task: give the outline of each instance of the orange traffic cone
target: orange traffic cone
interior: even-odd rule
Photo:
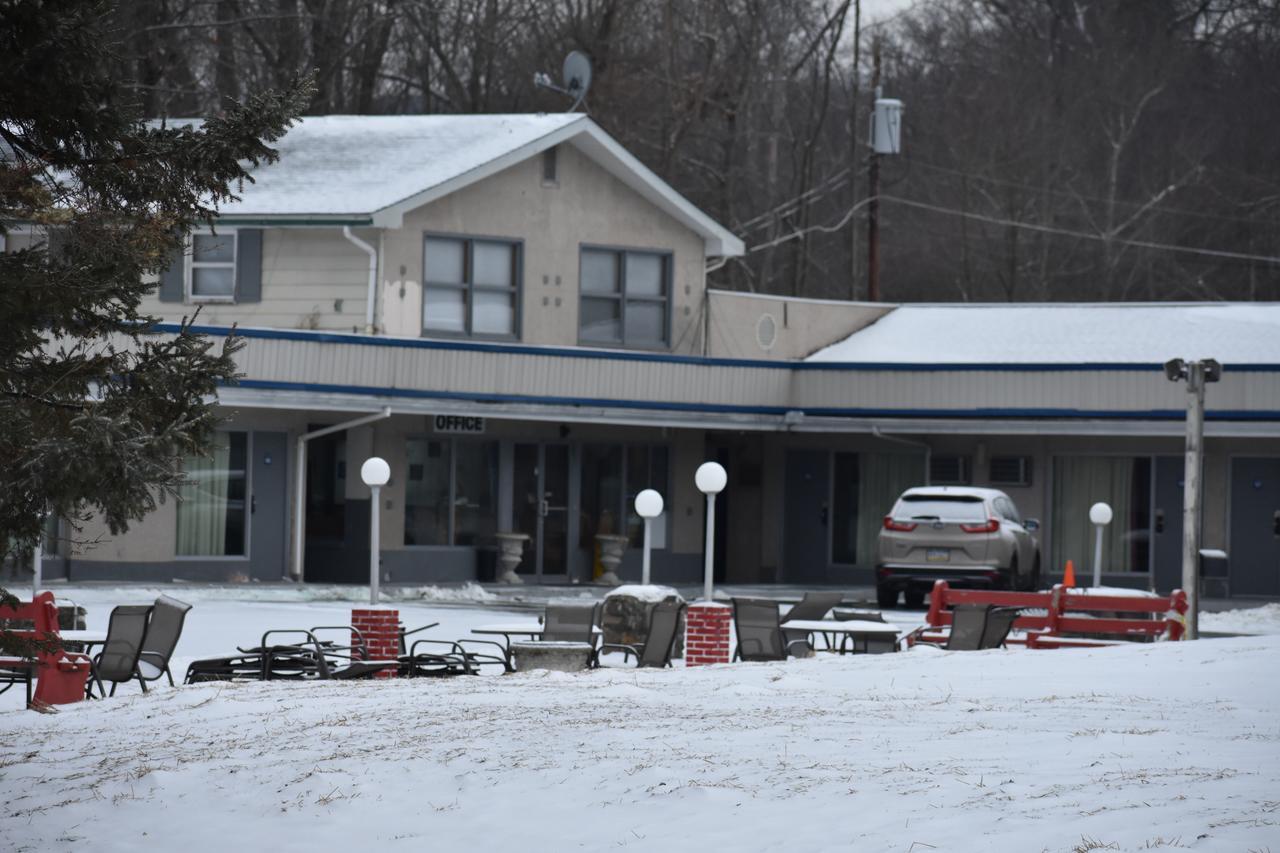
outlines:
[[[1074,588],[1076,584],[1073,561],[1069,559],[1067,559],[1063,582],[1064,587],[1069,588]]]

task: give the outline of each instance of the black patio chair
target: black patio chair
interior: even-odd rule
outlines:
[[[794,648],[810,649],[807,639],[789,640],[784,639],[776,600],[763,599],[733,598],[734,622],[738,640],[732,660],[755,661],[773,661],[784,660],[793,653]]]
[[[1004,607],[993,607],[988,613],[980,644],[981,649],[1002,648],[1020,612],[1020,608]]]
[[[809,592],[804,594],[801,601],[794,605],[781,620],[784,628],[783,635],[788,642],[808,640],[809,632],[801,631],[786,631],[785,623],[792,620],[823,620],[843,598],[843,592]],[[830,637],[823,635],[830,649]]]
[[[436,627],[440,623],[432,623],[410,630],[400,627],[400,640],[399,675],[406,677],[439,677],[478,673],[480,663],[475,655],[469,655],[459,642],[424,638],[418,638],[410,644],[408,638],[423,631]],[[446,647],[448,652],[419,651],[425,647]],[[493,659],[498,664],[504,660]]]
[[[585,642],[595,647],[595,629],[598,621],[599,603],[561,602],[563,603],[549,603],[546,608],[541,641],[552,642]]]
[[[137,663],[138,678],[145,688],[146,682],[158,680],[162,676],[167,677],[170,685],[174,687],[174,681],[168,665],[181,635],[186,615],[193,606],[161,594],[153,606]]]
[[[114,608],[110,615],[107,634],[102,650],[91,659],[91,680],[97,684],[99,698],[114,694],[119,685],[138,678],[143,693],[147,692],[146,680],[139,673],[138,664],[152,611],[152,605],[122,605]],[[103,680],[113,682],[109,695],[104,690]],[[86,695],[91,696],[91,687],[86,685]]]
[[[993,608],[991,604],[960,604],[953,609],[951,627],[945,645],[929,642],[919,641],[915,644],[962,651],[979,650],[994,647],[984,644],[988,641],[987,634],[988,617]],[[1009,630],[1007,626],[1000,635],[998,643],[1002,643]],[[1000,608],[1005,611],[1014,608]],[[1011,619],[1008,627],[1012,626]]]
[[[638,650],[635,646],[626,644],[603,644],[600,649],[600,653],[617,650],[624,651],[624,663],[628,660],[630,655],[635,655],[637,667],[670,667],[675,644],[678,634],[682,616],[686,606],[683,602],[672,600],[664,600],[653,605],[650,611],[648,630],[644,645]]]

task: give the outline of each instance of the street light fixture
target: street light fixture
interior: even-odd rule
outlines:
[[[695,485],[706,496],[707,502],[704,577],[704,599],[708,602],[713,602],[714,527],[715,523],[715,496],[724,489],[727,483],[727,474],[723,466],[715,462],[709,461],[699,466],[695,473]]]
[[[381,487],[387,484],[390,478],[390,467],[384,459],[375,456],[368,459],[363,463],[360,473],[362,481],[371,488],[370,578],[370,604],[378,604],[380,575],[379,558],[380,533],[379,528],[380,515],[379,510]]]
[[[1097,502],[1091,506],[1089,513],[1089,519],[1095,526],[1095,547],[1093,569],[1093,588],[1101,587],[1101,571],[1103,536],[1104,528],[1111,523],[1113,516],[1112,508],[1104,502]]]
[[[642,562],[642,583],[647,586],[650,582],[651,521],[662,513],[664,506],[663,498],[658,492],[652,489],[645,489],[637,494],[634,503],[636,513],[643,519],[644,527]]]
[[[1223,367],[1214,359],[1193,360],[1172,359],[1164,365],[1166,377],[1173,382],[1185,380],[1187,384],[1186,426],[1183,514],[1182,586],[1187,597],[1186,638],[1198,639],[1199,577],[1199,539],[1205,385],[1220,380]]]

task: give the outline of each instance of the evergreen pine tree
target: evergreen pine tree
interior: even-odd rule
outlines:
[[[210,221],[219,203],[232,199],[254,166],[277,158],[270,144],[282,135],[311,98],[311,82],[303,77],[285,90],[227,104],[222,114],[191,126],[145,121],[116,74],[111,33],[102,29],[112,5],[98,0],[0,0],[0,161],[0,234],[9,245],[0,256],[0,558],[30,551],[41,535],[46,512],[75,521],[97,513],[116,534],[174,493],[181,481],[180,459],[205,450],[218,420],[208,400],[220,384],[235,381],[234,354],[241,344],[233,338],[218,345],[189,331],[187,322],[175,337],[153,334],[154,318],[140,314],[140,302],[182,246],[191,227]],[[0,631],[0,653],[13,651],[14,638]]]

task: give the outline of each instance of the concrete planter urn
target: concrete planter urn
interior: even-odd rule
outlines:
[[[599,548],[599,559],[605,571],[597,582],[608,585],[617,586],[623,583],[616,573],[629,542],[629,537],[621,535],[597,534],[595,538]]]
[[[498,546],[497,563],[497,583],[522,584],[523,580],[514,570],[523,561],[525,543],[530,539],[529,535],[521,533],[508,532],[494,534]]]

